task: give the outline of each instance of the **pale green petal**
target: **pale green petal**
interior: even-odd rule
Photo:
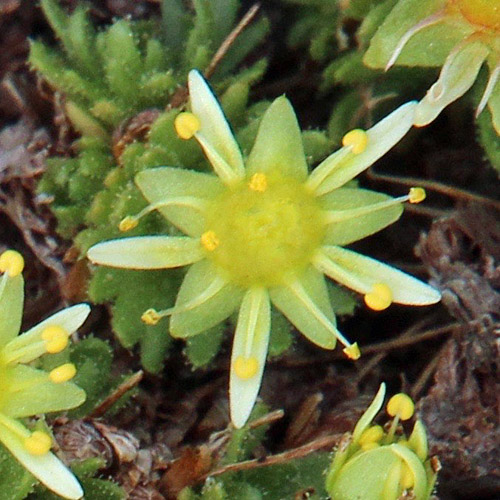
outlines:
[[[329,261],[329,265],[325,260],[323,265],[316,260],[315,265],[332,279],[360,293],[365,294],[371,292],[374,284],[383,283],[390,288],[393,298],[393,302],[411,305],[427,305],[437,303],[442,297],[438,290],[413,277],[377,260],[344,248],[333,246],[324,246],[321,251]]]
[[[326,158],[321,164],[316,167],[309,177],[306,184],[309,188],[314,190],[317,195],[322,195],[342,186],[370,166],[400,141],[413,125],[415,111],[417,103],[413,101],[401,106],[394,111],[367,131],[368,141],[366,149],[358,154],[354,154],[349,147],[344,147]]]
[[[220,194],[224,187],[219,178],[213,175],[177,168],[162,167],[143,170],[136,175],[135,182],[147,200],[152,203],[160,202],[171,198],[184,197],[196,197],[205,200],[210,200]],[[196,237],[201,235],[204,229],[204,219],[199,210],[184,206],[180,207],[161,207],[159,211],[173,224],[190,236]]]
[[[364,238],[381,230],[398,220],[403,211],[403,205],[400,204],[370,213],[345,222],[338,222],[329,224],[327,228],[324,243],[331,245],[345,245]],[[392,199],[390,196],[372,191],[361,189],[339,188],[321,197],[320,200],[323,208],[329,210],[347,210],[377,204]]]
[[[384,401],[386,390],[386,384],[382,382],[373,400],[367,409],[360,418],[357,423],[354,429],[352,439],[354,443],[356,443],[365,430],[370,426],[373,420],[382,407]]]
[[[289,320],[296,328],[312,342],[326,349],[333,349],[336,343],[338,332],[332,307],[330,303],[325,280],[319,272],[311,268],[304,273],[302,278],[286,286],[277,287],[270,290],[271,301]]]
[[[41,334],[46,327],[55,325],[61,327],[70,334],[74,332],[83,324],[90,312],[90,307],[86,304],[79,304],[64,309],[58,312],[36,325],[26,332],[10,341],[5,347],[3,351],[9,358],[16,355],[16,352],[21,352],[26,351],[23,355],[16,357],[16,361],[22,363],[27,363],[37,358],[46,352],[44,342],[41,338]]]
[[[276,99],[266,111],[260,124],[256,140],[247,162],[248,175],[260,172],[271,175],[277,173],[286,178],[294,178],[302,182],[307,178],[308,169],[304,153],[301,133],[294,110],[287,98],[283,96]]]
[[[113,267],[144,270],[149,269],[162,269],[180,267],[199,261],[205,257],[205,252],[198,239],[187,237],[155,236],[140,236],[107,241],[96,244],[88,250],[87,256],[93,263]]]
[[[244,177],[244,164],[241,152],[229,125],[217,100],[207,83],[199,72],[195,70],[191,70],[188,77],[188,83],[191,107],[192,111],[200,121],[201,126],[196,135],[202,138],[202,140],[211,146],[210,150],[205,149],[205,154],[212,163],[215,159],[211,153],[212,148],[217,154],[230,168],[235,179],[240,179]]]
[[[362,60],[368,67],[384,69],[405,36],[413,28],[444,9],[449,0],[405,0],[398,1],[370,41],[370,45]],[[444,17],[441,23],[437,25],[428,25],[421,31],[415,34],[409,39],[397,60],[395,64],[410,66],[441,66],[450,50],[465,37],[469,35],[473,30],[468,23],[459,23],[453,15],[448,18]]]
[[[247,421],[255,402],[260,387],[267,354],[270,329],[270,304],[268,292],[262,288],[251,288],[246,292],[241,305],[232,349],[229,393],[230,399],[230,408],[231,420],[236,428],[241,428]],[[258,367],[255,375],[248,379],[242,379],[235,372],[234,365],[236,360],[241,357],[247,359],[252,358],[257,361]]]
[[[444,108],[464,94],[473,84],[483,63],[487,57],[489,52],[489,48],[480,42],[468,42],[458,50],[451,52],[442,68],[439,78],[427,92],[425,96],[419,103],[416,109],[414,124],[417,126],[425,126],[434,120]]]
[[[200,333],[218,324],[228,318],[237,308],[241,302],[243,295],[243,291],[228,282],[220,291],[200,305],[190,310],[173,314],[170,321],[170,332],[173,337],[183,338]],[[176,300],[175,307],[182,307],[185,303],[194,301],[210,287],[220,277],[213,265],[207,260],[203,260],[190,267],[181,286]]]
[[[83,491],[78,481],[71,471],[53,454],[49,453],[40,456],[30,454],[25,448],[21,438],[3,425],[0,423],[0,440],[3,444],[22,465],[27,470],[51,491],[64,498],[75,500],[79,499],[83,497]],[[29,436],[29,432],[26,428],[26,437]]]
[[[24,283],[22,273],[14,277],[9,277],[8,273],[4,273],[0,279],[0,349],[8,343],[12,339],[18,335],[21,324],[24,298]]]
[[[7,371],[7,384],[8,390],[0,407],[2,413],[13,418],[22,418],[39,414],[70,409],[81,405],[86,399],[85,392],[74,384],[69,382],[55,384],[51,381],[47,372],[35,369],[25,365],[18,365]]]
[[[330,496],[336,500],[349,500],[355,498],[366,500],[379,500],[383,499],[392,500],[397,500],[397,494],[393,496],[386,496],[386,483],[391,480],[392,472],[394,466],[398,467],[401,460],[388,446],[381,446],[381,447],[360,453],[349,460],[344,464],[333,481],[332,487],[329,492]]]
[[[497,134],[500,135],[500,78],[496,83],[494,88],[488,100],[488,107],[491,113],[492,117],[492,122],[494,127]]]
[[[412,490],[416,500],[426,500],[427,486],[427,477],[425,469],[421,461],[415,453],[407,447],[400,444],[393,444],[389,446],[391,450],[404,461],[414,476],[414,484]]]

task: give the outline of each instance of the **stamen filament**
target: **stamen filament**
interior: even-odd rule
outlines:
[[[350,147],[343,147],[326,159],[317,167],[310,174],[305,183],[305,187],[312,192],[315,192],[318,188],[332,172],[342,167],[350,158],[353,154]]]
[[[200,198],[185,196],[187,197],[176,197],[153,203],[149,205],[135,215],[125,217],[119,224],[119,229],[124,232],[136,227],[140,219],[152,212],[161,208],[173,206],[180,206],[192,208],[201,212],[205,211],[206,203]]]
[[[313,315],[324,328],[328,330],[347,348],[349,348],[353,345],[340,333],[325,315],[316,305],[311,299],[301,284],[297,281],[296,281],[288,285],[289,288],[302,303],[307,310]]]
[[[217,276],[211,284],[199,295],[193,299],[183,304],[163,310],[157,311],[153,309],[149,309],[142,315],[141,319],[147,324],[153,325],[158,323],[163,318],[175,314],[186,312],[195,308],[205,303],[217,294],[228,282],[222,278]]]
[[[423,29],[429,26],[436,24],[441,21],[446,17],[446,12],[444,9],[425,18],[413,26],[402,36],[397,45],[387,64],[386,63],[385,71],[388,71],[394,64],[398,58],[408,41],[417,33]]]
[[[410,195],[406,195],[374,204],[360,207],[354,209],[340,210],[331,210],[325,212],[325,219],[327,224],[342,222],[362,216],[400,204],[410,200]]]
[[[363,281],[359,279],[351,272],[346,270],[341,266],[329,258],[322,250],[317,251],[312,260],[313,265],[317,270],[326,275],[333,280],[338,282],[360,293],[366,293],[370,291],[370,286]]]
[[[491,73],[489,78],[485,89],[479,104],[475,113],[476,119],[485,107],[494,89],[500,76],[500,64],[498,64]]]

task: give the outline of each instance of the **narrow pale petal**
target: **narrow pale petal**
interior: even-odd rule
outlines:
[[[246,292],[241,305],[232,350],[229,393],[230,397],[230,406],[231,420],[237,429],[242,427],[247,421],[255,402],[260,387],[267,354],[270,329],[270,304],[268,292],[262,288],[251,288]],[[249,360],[255,364],[255,368],[244,377],[239,376],[234,366],[239,362],[245,362]]]
[[[332,246],[324,246],[321,253],[325,258],[315,260],[316,267],[332,279],[360,293],[365,294],[371,292],[374,285],[380,283],[386,284],[390,289],[392,293],[393,302],[411,305],[427,305],[437,303],[442,297],[438,290],[407,274],[377,260],[340,247]]]
[[[384,401],[386,389],[385,383],[381,383],[379,389],[372,402],[367,409],[360,418],[357,423],[354,429],[352,438],[354,443],[356,443],[366,428],[368,428],[375,417],[382,407]]]
[[[141,236],[107,241],[93,246],[88,251],[87,256],[93,263],[113,267],[144,270],[149,269],[162,269],[180,267],[196,262],[204,258],[204,251],[198,239],[187,237],[153,236]]]
[[[21,325],[24,296],[24,283],[22,273],[14,277],[10,277],[5,272],[0,279],[0,349],[6,345],[10,340],[17,336]]]
[[[261,121],[256,140],[247,162],[248,175],[260,172],[267,174],[277,173],[287,178],[291,177],[303,182],[307,178],[308,169],[304,153],[300,128],[294,111],[288,99],[283,96],[276,99],[267,110]]]
[[[370,166],[400,141],[413,125],[416,102],[409,102],[398,108],[366,132],[368,137],[367,149],[358,154],[354,154],[349,146],[344,147],[327,158],[313,170],[307,181],[306,185],[318,195],[322,195],[342,186]]]
[[[324,243],[331,245],[345,245],[364,238],[381,230],[399,219],[403,211],[403,205],[401,204],[375,211],[371,213],[360,216],[346,222],[331,223],[327,227]],[[339,188],[320,198],[321,206],[330,211],[355,209],[376,204],[393,199],[390,196],[372,191],[360,189]]]
[[[200,333],[218,324],[228,318],[237,308],[242,301],[243,291],[228,282],[220,291],[195,308],[172,315],[170,322],[170,332],[173,337],[183,338]],[[187,303],[194,301],[208,289],[220,276],[208,260],[203,260],[190,267],[179,290],[175,306],[181,308]]]
[[[427,125],[435,119],[445,107],[460,97],[472,86],[483,63],[487,57],[489,52],[488,47],[479,42],[469,42],[465,44],[460,45],[449,54],[442,68],[439,78],[428,91],[424,98],[420,101],[416,109],[414,124],[419,127]]]
[[[180,197],[195,197],[205,200],[210,200],[217,196],[225,188],[220,180],[212,174],[208,174],[177,168],[161,167],[143,170],[136,175],[135,182],[147,200],[152,203],[157,203],[169,198]],[[201,235],[204,229],[204,219],[202,214],[197,210],[185,206],[179,207],[163,207],[158,210],[173,224],[190,236],[197,237]]]
[[[0,440],[3,444],[22,465],[34,476],[51,491],[64,498],[75,500],[82,498],[84,493],[79,482],[70,470],[53,454],[49,452],[44,455],[32,455],[26,449],[21,438],[0,423]],[[30,432],[26,430],[26,436]]]
[[[18,365],[6,372],[8,390],[2,405],[2,413],[13,418],[22,418],[39,414],[70,409],[80,405],[86,400],[85,392],[74,384],[70,382],[56,384],[51,381],[47,372],[35,369],[25,365]]]
[[[26,332],[10,341],[4,348],[4,352],[9,354],[15,354],[16,351],[21,351],[31,345],[37,344],[39,350],[35,349],[31,349],[24,355],[16,359],[19,363],[27,363],[38,357],[46,352],[41,336],[44,329],[53,325],[61,327],[70,334],[74,332],[83,324],[90,312],[90,307],[86,304],[78,304],[71,307],[66,308],[56,313],[32,328]]]
[[[337,338],[340,334],[336,328],[334,314],[329,299],[325,280],[319,272],[311,268],[307,270],[303,277],[287,286],[278,287],[270,290],[271,301],[289,320],[298,330],[312,342],[326,349],[331,349],[335,347]]]
[[[189,72],[188,83],[191,107],[192,111],[200,121],[201,126],[196,135],[202,137],[211,146],[233,171],[234,177],[240,179],[244,177],[244,166],[241,152],[218,101],[205,80],[198,71],[194,70]],[[210,161],[212,162],[209,152],[205,151]]]

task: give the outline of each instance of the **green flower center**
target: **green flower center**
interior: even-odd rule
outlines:
[[[215,200],[206,214],[207,230],[202,237],[202,243],[208,251],[208,255],[228,279],[245,288],[255,285],[269,287],[281,285],[287,280],[302,272],[309,263],[316,248],[320,245],[325,233],[326,226],[323,213],[315,197],[304,188],[303,184],[295,180],[278,176],[269,176],[259,173],[224,193]]]
[[[492,29],[496,31],[500,31],[500,3],[496,0],[451,0],[451,2],[456,4],[462,14],[470,23],[483,26]]]

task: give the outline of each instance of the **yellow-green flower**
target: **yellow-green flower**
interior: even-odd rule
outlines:
[[[333,350],[337,339],[346,346],[345,353],[355,360],[359,355],[357,344],[351,345],[337,329],[324,275],[363,294],[368,305],[375,309],[383,309],[393,302],[418,305],[436,303],[441,297],[437,290],[389,266],[341,247],[378,231],[400,218],[403,201],[421,202],[425,192],[415,187],[408,196],[395,199],[383,194],[343,186],[369,166],[402,138],[412,125],[416,103],[407,103],[368,131],[355,130],[344,136],[344,147],[327,158],[309,175],[296,116],[288,100],[281,96],[271,104],[262,119],[254,146],[245,162],[217,100],[200,74],[194,70],[189,73],[190,111],[177,116],[176,129],[181,138],[198,140],[217,175],[166,167],[144,170],[136,176],[136,182],[151,205],[137,216],[126,217],[120,225],[122,230],[136,227],[139,217],[155,208],[188,236],[149,236],[126,238],[100,243],[89,249],[88,258],[95,263],[132,269],[157,269],[191,265],[180,288],[175,306],[167,311],[145,311],[144,322],[154,323],[170,314],[170,332],[175,337],[185,338],[204,331],[226,319],[239,307],[239,314],[233,346],[230,375],[230,407],[232,423],[239,428],[246,422],[259,390],[268,347],[271,303],[280,310],[301,333],[320,347]]]
[[[487,104],[492,114],[492,123],[500,135],[500,0],[399,0],[374,37],[364,59],[366,64],[373,67],[389,69],[394,63],[411,66],[442,66],[439,78],[428,91],[416,109],[415,125],[423,126],[433,121],[446,106],[463,95],[473,85],[484,62],[489,66],[490,75],[476,112],[477,117]]]
[[[399,429],[399,423],[412,418],[414,411],[413,401],[405,393],[397,394],[390,399],[386,411],[394,419],[389,426],[372,425],[372,421],[381,408],[385,397],[385,384],[381,384],[380,388],[373,401],[356,425],[352,435],[348,434],[341,441],[336,451],[326,479],[326,488],[331,497],[336,500],[396,500],[400,498],[413,498],[417,500],[426,500],[430,498],[435,482],[439,463],[435,459],[433,465],[428,457],[428,448],[426,432],[420,420],[416,421],[411,435],[407,438]]]
[[[85,399],[85,392],[69,381],[76,373],[74,365],[66,363],[49,372],[34,368],[28,364],[46,353],[56,353],[61,351],[67,346],[69,336],[80,327],[85,320],[90,310],[86,304],[79,304],[60,311],[19,336],[18,334],[21,324],[24,294],[24,284],[22,274],[24,263],[22,255],[9,249],[0,256],[0,270],[3,274],[0,279],[0,441],[27,470],[48,488],[64,498],[79,499],[84,495],[82,489],[76,478],[60,460],[49,451],[52,446],[52,437],[43,430],[29,430],[23,422],[26,418],[36,415],[73,408],[83,403]]]

